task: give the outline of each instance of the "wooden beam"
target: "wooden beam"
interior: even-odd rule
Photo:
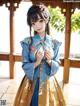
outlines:
[[[47,1],[43,0],[31,0],[33,4],[35,4],[41,2],[48,6],[49,5],[53,7],[54,8],[58,7],[57,6],[61,8],[62,9],[66,9],[68,4],[68,7],[71,7],[71,9],[80,8],[80,2],[65,2],[62,0],[45,0]],[[28,0],[24,0],[26,1]]]
[[[0,54],[0,61],[9,61],[9,58],[10,54]],[[13,55],[13,58],[14,62],[18,62],[17,61],[21,62],[22,60],[22,56],[18,55]]]
[[[78,59],[69,59],[70,64],[69,62],[70,66],[71,67],[76,68],[80,68],[80,60]],[[1,54],[0,52],[0,61],[9,61],[9,54]],[[13,55],[14,62],[22,62],[22,56],[20,55]],[[61,63],[61,64],[59,65],[64,66],[64,59],[60,59]]]
[[[16,55],[14,55],[14,59],[16,63],[16,61],[21,62],[22,60],[22,56]]]
[[[70,60],[70,67],[79,68],[80,68],[80,60]]]
[[[0,54],[0,60],[5,61],[9,61],[9,54]]]

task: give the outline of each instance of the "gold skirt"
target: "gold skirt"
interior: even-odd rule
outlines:
[[[31,80],[28,79],[26,75],[25,75],[22,80],[18,90],[15,98],[14,105],[12,106],[30,106],[31,99],[33,94],[35,85],[34,84]]]
[[[49,81],[51,80],[49,80],[45,81],[44,87],[41,89],[39,88],[38,104],[38,106],[66,106],[66,105],[62,91],[58,83],[58,82],[54,76],[54,80]],[[22,80],[17,93],[16,96],[14,103],[14,105],[12,106],[30,106],[31,101],[35,86],[35,83],[34,83],[30,80],[26,77],[28,76],[24,76],[24,78]]]

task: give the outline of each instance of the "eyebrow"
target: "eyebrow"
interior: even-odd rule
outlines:
[[[32,23],[36,22],[40,20],[44,20],[41,18],[40,18],[35,21],[31,21],[31,23]]]

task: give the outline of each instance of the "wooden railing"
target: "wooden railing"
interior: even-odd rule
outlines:
[[[79,68],[80,68],[80,59],[70,59],[72,58],[68,59],[70,62],[70,67]],[[9,61],[9,54],[4,54],[0,53],[0,61]],[[13,58],[14,62],[21,62],[22,60],[22,56],[20,55],[13,55]],[[64,59],[60,59],[61,63],[61,64],[59,65],[64,66]]]

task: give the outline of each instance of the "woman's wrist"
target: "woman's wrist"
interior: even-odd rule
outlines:
[[[37,61],[34,63],[35,67],[37,67],[40,63],[41,62]]]
[[[37,66],[37,62],[34,63],[35,69]]]
[[[50,66],[52,62],[52,60],[47,60],[47,62]]]

